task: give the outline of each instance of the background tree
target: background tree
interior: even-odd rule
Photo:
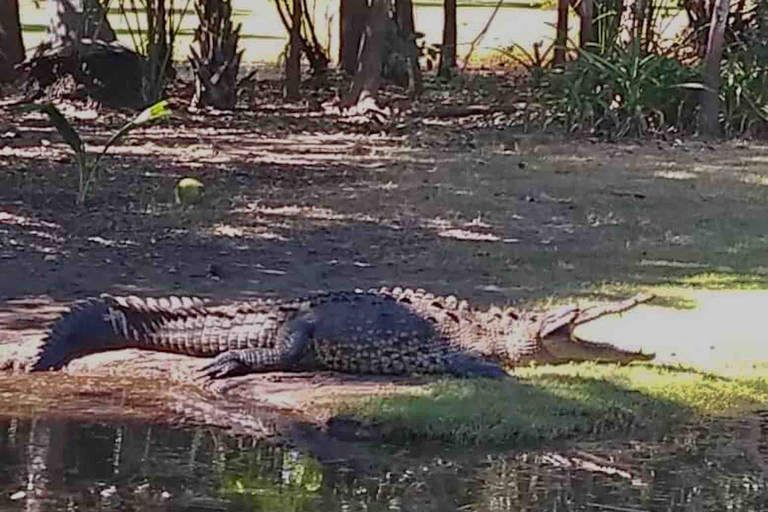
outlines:
[[[406,59],[407,77],[407,85],[411,97],[418,97],[422,91],[422,76],[419,62],[420,50],[417,44],[417,40],[420,36],[415,30],[413,4],[412,0],[395,0],[394,21],[395,25],[390,33],[391,37],[388,54],[394,55],[395,59],[402,58]]]
[[[456,0],[444,0],[444,22],[438,69],[438,75],[443,78],[450,78],[453,70],[456,66],[457,54],[457,7]]]
[[[381,83],[381,71],[387,30],[391,21],[389,17],[389,0],[372,0],[366,25],[360,55],[360,61],[350,90],[342,102],[342,106],[349,107],[368,98],[375,98]]]
[[[291,20],[291,27],[289,43],[289,50],[285,65],[285,84],[284,93],[286,99],[294,101],[300,99],[300,93],[301,71],[300,67],[301,51],[301,32],[302,4],[301,0],[293,0]]]
[[[24,47],[21,32],[19,13],[18,0],[0,0],[0,82],[12,80],[17,75],[13,67],[24,59]]]
[[[339,62],[341,69],[352,76],[357,70],[358,58],[360,46],[365,29],[368,17],[368,7],[367,0],[340,0],[340,18],[339,22],[340,32]]]
[[[593,39],[593,34],[594,0],[581,0],[578,11],[580,15],[580,21],[579,44],[582,49],[588,48],[586,47]]]
[[[706,55],[704,59],[704,80],[707,87],[701,93],[701,130],[704,135],[713,137],[720,135],[719,120],[719,104],[718,100],[720,71],[720,63],[723,51],[724,34],[726,29],[729,7],[729,0],[719,0],[713,7]]]
[[[297,11],[295,3],[290,0],[276,0],[275,4],[282,23],[291,38],[294,26],[298,26],[297,41],[297,50],[307,58],[313,76],[321,76],[327,71],[330,61],[325,49],[319,41],[309,7],[306,0],[301,0]],[[294,13],[299,18],[295,19]]]
[[[106,12],[98,0],[51,0],[49,6],[49,23],[47,31],[47,39],[42,49],[60,47],[66,47],[79,42],[85,38],[110,43],[116,41],[116,36],[106,16]]]
[[[243,51],[238,49],[241,24],[233,28],[231,0],[196,0],[195,7],[198,16],[199,24],[195,32],[195,41],[200,50],[190,47],[190,61],[195,74],[195,94],[191,103],[196,106],[210,106],[220,109],[232,109],[236,106],[238,82],[237,78]]]
[[[553,61],[555,65],[560,65],[565,64],[568,35],[568,20],[570,4],[569,0],[558,0],[555,43]]]

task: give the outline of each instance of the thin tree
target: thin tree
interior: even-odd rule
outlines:
[[[450,78],[452,71],[456,67],[457,51],[457,4],[456,0],[444,0],[444,21],[442,42],[438,67],[438,75],[442,78]]]
[[[554,60],[554,65],[558,66],[565,63],[568,32],[568,20],[570,3],[569,0],[558,0],[555,44],[553,60]]]
[[[593,26],[594,4],[594,0],[582,0],[580,3],[580,31],[579,44],[582,49],[587,49],[588,44],[593,41]]]
[[[716,138],[720,134],[719,121],[719,104],[718,100],[719,86],[719,72],[723,49],[724,38],[729,10],[729,0],[719,0],[713,7],[706,53],[704,60],[704,80],[707,87],[700,93],[701,117],[700,127],[703,135]]]
[[[292,19],[289,44],[289,50],[285,65],[285,80],[284,95],[286,99],[293,101],[300,99],[300,93],[301,71],[300,67],[301,53],[301,32],[302,4],[301,0],[293,0]]]
[[[419,62],[420,51],[416,43],[417,37],[415,26],[413,4],[412,0],[396,0],[395,5],[395,12],[396,30],[393,34],[397,41],[396,47],[389,50],[401,51],[406,56],[408,63],[408,85],[411,98],[420,97],[423,87],[422,75]]]
[[[464,59],[463,69],[466,69],[477,46],[483,40],[500,9],[504,1],[505,0],[498,0],[484,27],[471,42],[469,49]]]
[[[315,26],[307,0],[302,0],[302,21],[299,36],[300,49],[302,53],[307,59],[312,72],[313,76],[322,76],[327,71],[330,60],[318,38]],[[286,30],[290,34],[294,25],[293,20],[289,14],[293,12],[292,5],[292,0],[275,0],[275,5],[281,21]]]
[[[11,81],[15,76],[14,66],[19,63],[24,59],[24,47],[21,33],[18,0],[0,0],[0,82],[7,81]]]

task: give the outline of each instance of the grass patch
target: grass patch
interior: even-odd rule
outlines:
[[[761,274],[731,273],[720,272],[705,272],[682,278],[675,283],[679,285],[696,289],[719,290],[761,290],[768,289],[768,277]]]
[[[518,370],[516,374],[533,383],[541,383],[546,390],[549,379],[566,378],[574,380],[590,380],[599,381],[631,393],[638,393],[649,400],[687,410],[694,415],[731,415],[745,412],[765,404],[768,400],[768,367],[754,367],[750,377],[725,376],[715,373],[677,366],[640,363],[624,366],[585,363],[560,366],[525,369]]]
[[[695,309],[699,302],[691,295],[691,291],[752,291],[768,289],[768,276],[760,273],[744,273],[713,271],[707,271],[671,278],[665,282],[653,285],[642,285],[618,282],[590,285],[577,291],[573,289],[573,296],[586,298],[598,301],[613,301],[642,292],[649,292],[656,295],[651,305],[680,310],[688,310]],[[533,305],[546,306],[552,303],[552,298],[536,301]],[[568,297],[564,297],[560,302],[568,303]]]
[[[526,369],[516,372],[523,379],[518,383],[478,380],[444,379],[407,393],[342,401],[334,404],[332,414],[360,422],[375,429],[390,441],[436,440],[463,445],[486,444],[528,444],[575,437],[592,438],[609,434],[660,435],[676,425],[712,415],[733,414],[757,408],[768,400],[768,369],[750,378],[732,378],[674,367],[638,364],[622,367],[610,365],[580,364]]]

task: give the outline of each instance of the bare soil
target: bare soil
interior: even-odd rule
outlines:
[[[698,273],[728,273],[734,286],[760,284],[768,269],[766,226],[768,171],[768,147],[753,143],[710,144],[694,141],[649,141],[621,144],[525,135],[494,128],[492,114],[457,119],[407,118],[377,131],[303,106],[294,109],[263,106],[248,112],[193,114],[136,132],[114,148],[85,208],[76,207],[77,174],[68,148],[40,115],[5,116],[0,130],[0,344],[39,340],[54,318],[72,301],[102,293],[152,295],[185,294],[225,301],[265,295],[291,296],[330,290],[397,286],[425,288],[439,294],[454,294],[481,304],[523,303],[557,295],[614,298],[601,284],[622,285],[689,284]],[[245,396],[258,397],[276,407],[302,414],[311,403],[347,394],[389,392],[394,386],[420,383],[327,377],[254,377]],[[121,112],[93,113],[80,107],[66,110],[95,150],[130,116]],[[186,207],[173,203],[173,188],[180,177],[195,177],[206,185],[202,203]],[[167,375],[184,357],[128,354],[133,362],[147,359]],[[96,374],[99,366],[84,363],[71,371]],[[653,340],[632,338],[631,343],[666,346],[657,335]],[[313,422],[322,420],[322,406],[311,412]]]

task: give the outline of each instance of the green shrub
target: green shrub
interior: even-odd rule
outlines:
[[[719,95],[720,101],[720,119],[724,134],[727,136],[764,134],[768,125],[768,70],[767,66],[768,62],[752,49],[744,48],[742,52],[728,52],[721,64],[721,75]]]
[[[697,81],[698,73],[666,55],[651,54],[645,55],[635,45],[617,46],[611,51],[600,54],[579,49],[579,60],[569,63],[552,82],[553,104],[555,111],[563,120],[568,131],[585,131],[620,137],[628,135],[643,135],[673,128],[681,129],[692,125],[695,98],[685,84]]]

